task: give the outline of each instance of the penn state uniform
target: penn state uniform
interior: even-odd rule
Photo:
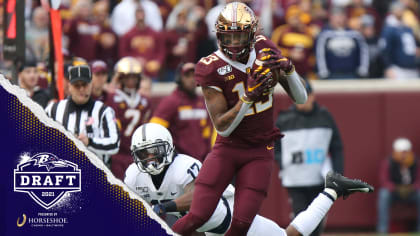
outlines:
[[[147,98],[135,93],[132,96],[120,90],[116,90],[109,98],[108,104],[115,110],[117,121],[120,127],[120,133],[121,141],[119,153],[113,156],[112,155],[111,169],[114,175],[118,178],[123,179],[124,177],[124,173],[127,168],[133,161],[130,152],[130,142],[131,136],[137,127],[148,121],[151,111],[150,104]]]
[[[127,170],[124,182],[134,191],[146,201],[153,205],[176,199],[184,194],[184,188],[195,179],[202,165],[200,161],[187,155],[177,154],[174,158],[172,163],[168,167],[160,186],[156,187],[152,179],[151,175],[145,172],[141,172],[135,163],[131,164]],[[223,193],[223,197],[219,200],[216,208],[208,221],[196,230],[199,232],[206,232],[206,235],[223,235],[227,230],[231,222],[232,210],[234,206],[234,193],[235,189],[232,185],[228,185],[227,189]],[[278,226],[272,221],[258,215],[254,219],[254,220],[247,235],[251,236],[253,235],[257,236],[268,233],[268,235],[273,234],[281,236],[286,236],[285,231]],[[179,218],[184,214],[178,212],[169,212],[167,213]]]
[[[165,202],[170,200],[174,200],[184,194],[184,188],[195,179],[202,165],[201,162],[196,159],[186,155],[179,154],[174,157],[173,161],[169,166],[162,181],[158,187],[153,183],[151,175],[145,172],[141,172],[135,163],[131,164],[127,170],[124,182],[134,191],[145,200],[152,205]],[[222,230],[221,234],[228,229],[230,221],[230,211],[226,199],[220,199],[215,211],[207,222],[196,231],[200,232],[215,231],[219,226]],[[224,193],[224,197],[232,197],[235,189],[231,186]],[[176,212],[170,212],[166,214],[172,214],[178,218],[182,217],[182,213]]]

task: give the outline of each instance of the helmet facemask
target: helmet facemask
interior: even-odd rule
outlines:
[[[227,31],[221,31],[217,32],[217,35],[219,46],[224,54],[233,60],[237,61],[245,59],[248,57],[250,52],[254,46],[254,33],[249,31],[231,30]]]
[[[170,164],[169,155],[172,155],[173,148],[171,148],[171,145],[166,141],[157,140],[156,142],[149,144],[143,145],[137,148],[132,151],[132,155],[136,164],[141,172],[145,172],[153,175],[157,175],[161,173],[166,165]]]

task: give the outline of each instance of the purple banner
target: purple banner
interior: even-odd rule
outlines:
[[[14,236],[21,235],[41,236],[56,235],[116,235],[174,235],[166,225],[161,225],[162,221],[154,214],[150,213],[152,208],[142,203],[141,199],[119,180],[113,177],[111,173],[99,159],[85,148],[82,144],[55,122],[48,118],[40,106],[32,102],[21,89],[13,86],[0,75],[0,147],[2,151],[1,157],[0,174],[0,235]]]

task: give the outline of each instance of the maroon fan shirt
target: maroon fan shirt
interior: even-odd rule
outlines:
[[[135,26],[128,32],[120,38],[119,45],[119,57],[131,56],[140,59],[145,62],[152,60],[157,60],[162,66],[166,52],[165,45],[164,35],[162,33],[154,31],[152,28],[148,27],[140,29]],[[152,72],[147,70],[146,66],[144,69],[146,75],[152,77],[156,76],[156,72]]]
[[[229,59],[219,50],[206,57],[202,58],[196,66],[195,71],[195,79],[201,87],[209,86],[223,93],[228,105],[229,110],[238,102],[240,96],[244,95],[247,84],[247,79],[246,68],[252,68],[257,52],[263,48],[271,48],[276,51],[279,51],[274,44],[264,36],[258,35],[256,38],[255,51],[251,51],[247,65]],[[273,95],[268,95],[260,102],[256,102],[248,111],[243,119],[233,132],[227,137],[218,136],[216,142],[220,142],[232,145],[262,145],[269,144],[277,138],[281,137],[280,131],[274,126],[273,115]]]
[[[209,151],[211,147],[211,136],[213,128],[205,106],[204,98],[197,96],[193,98],[189,96],[184,92],[178,88],[170,95],[162,99],[155,111],[150,122],[160,124],[169,129],[173,137],[174,144],[177,151],[183,154],[187,154],[198,159],[202,162]]]
[[[73,55],[84,58],[85,60],[90,61],[96,59],[96,53],[95,49],[96,45],[96,38],[100,32],[100,26],[95,22],[78,19],[75,19],[70,21],[65,29],[65,32],[69,38],[69,50]]]
[[[143,124],[147,122],[150,116],[151,111],[150,107],[150,103],[147,98],[143,97],[136,93],[136,97],[131,97],[127,94],[120,90],[116,90],[115,94],[109,94],[107,104],[113,108],[116,114],[115,113],[120,130],[120,139],[121,137],[120,145],[119,154],[125,154],[130,156],[130,151],[131,137],[136,128]]]

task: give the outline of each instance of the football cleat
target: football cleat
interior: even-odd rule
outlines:
[[[338,199],[341,195],[345,199],[347,196],[356,192],[363,192],[367,193],[372,192],[374,191],[374,187],[365,182],[362,181],[358,179],[350,179],[341,175],[341,174],[330,171],[327,175],[325,181],[325,187],[333,189],[337,193],[337,197]]]

